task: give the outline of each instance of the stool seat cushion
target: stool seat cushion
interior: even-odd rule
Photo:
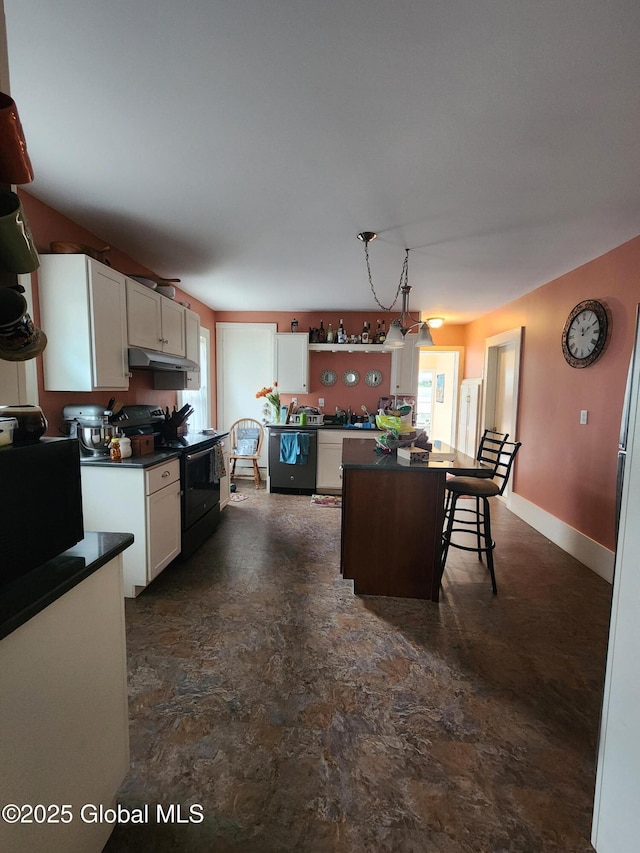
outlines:
[[[488,478],[468,477],[460,476],[447,480],[445,486],[447,490],[462,495],[466,495],[484,497],[489,497],[497,495],[501,488],[492,480]]]

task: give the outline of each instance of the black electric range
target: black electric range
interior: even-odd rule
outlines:
[[[166,414],[161,408],[151,405],[132,405],[123,407],[114,423],[128,436],[139,435],[153,435],[155,450],[171,450],[180,452],[181,515],[181,557],[186,558],[192,555],[217,528],[220,516],[220,480],[222,475],[221,450],[217,446],[225,434],[208,435],[200,434],[177,435],[175,427],[167,424]]]

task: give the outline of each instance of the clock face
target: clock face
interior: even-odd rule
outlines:
[[[601,354],[607,339],[608,325],[606,310],[602,304],[594,300],[587,300],[578,304],[570,313],[565,324],[562,337],[562,347],[565,360],[574,368],[586,367],[593,363]]]

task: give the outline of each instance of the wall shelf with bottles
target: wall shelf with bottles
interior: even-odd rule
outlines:
[[[330,343],[318,344],[320,343],[309,343],[309,352],[353,352],[376,353],[390,353],[392,350],[385,350],[383,345],[379,344],[356,344],[350,343],[346,344]]]

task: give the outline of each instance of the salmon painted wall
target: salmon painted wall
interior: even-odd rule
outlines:
[[[607,548],[614,549],[614,534],[617,442],[628,366],[632,345],[637,305],[640,301],[640,236],[468,325],[466,335],[465,376],[469,378],[482,376],[486,338],[520,326],[524,327],[521,366],[517,438],[523,442],[516,466],[513,488],[521,496]],[[565,362],[561,348],[561,335],[567,315],[576,304],[585,299],[598,299],[608,306],[611,326],[609,342],[601,358],[588,368],[574,369]],[[579,425],[580,410],[588,410],[588,425]]]
[[[296,395],[299,406],[319,407],[319,399],[324,397],[323,413],[334,414],[336,407],[346,410],[349,406],[358,415],[363,404],[370,411],[376,411],[379,398],[390,394],[391,353],[382,351],[373,353],[349,352],[346,345],[337,352],[311,352],[309,362],[310,383],[308,395]],[[378,319],[385,320],[388,329],[391,320],[398,315],[371,312],[343,312],[338,315],[314,312],[235,312],[221,311],[216,313],[216,322],[276,323],[278,332],[289,332],[294,315],[298,322],[298,333],[308,335],[310,328],[318,327],[323,319],[325,329],[331,324],[335,333],[342,317],[347,334],[357,334],[361,332],[364,321],[369,322],[374,329]],[[452,326],[433,330],[434,344],[444,346],[461,345],[464,339],[464,327]],[[370,388],[365,381],[366,372],[376,369],[383,374],[382,384],[376,388]],[[338,377],[336,384],[330,387],[323,386],[319,378],[325,369],[334,370]],[[356,370],[361,378],[355,387],[346,387],[342,380],[345,370]],[[281,394],[282,403],[289,404],[293,395]]]
[[[23,190],[18,190],[39,254],[50,253],[50,242],[63,241],[75,242],[101,249],[105,246],[106,242]],[[50,392],[43,388],[42,356],[37,358],[38,372],[39,402],[49,421],[49,435],[57,435],[62,425],[62,408],[72,402],[106,405],[111,393],[63,392]],[[118,393],[117,398],[125,405],[140,403],[155,403],[159,405],[172,407],[176,401],[176,392],[154,390],[151,372],[135,370],[132,375],[128,392]],[[199,314],[202,326],[209,328],[212,334],[212,353],[211,376],[215,386],[214,343],[215,327],[215,313],[190,295],[177,288],[176,301],[190,301],[192,310]],[[120,272],[132,274],[146,274],[154,273],[113,246],[108,258],[112,267]],[[37,271],[32,276],[34,288],[34,319],[39,322]],[[212,422],[215,423],[215,387],[212,392],[213,407]]]

